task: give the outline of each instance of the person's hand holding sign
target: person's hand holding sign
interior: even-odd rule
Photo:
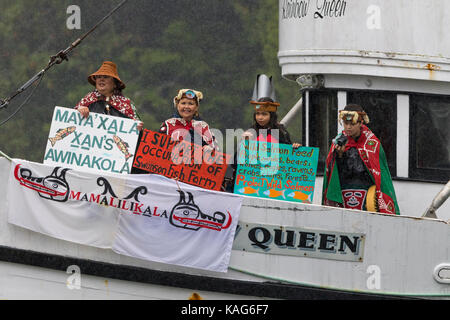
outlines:
[[[83,107],[79,107],[78,110],[81,113],[82,117],[87,119],[89,116],[90,111],[88,107],[82,106]]]

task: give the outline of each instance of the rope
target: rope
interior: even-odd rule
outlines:
[[[11,158],[0,150],[0,156],[2,156],[12,162],[12,158]]]
[[[0,123],[0,127],[7,122],[16,115],[32,96],[35,90],[39,85],[44,75],[50,68],[56,64],[61,64],[64,60],[68,61],[67,55],[77,46],[90,34],[116,11],[125,4],[129,0],[124,0],[112,10],[92,28],[81,37],[72,43],[71,43],[69,47],[53,56],[51,56],[47,66],[37,74],[29,80],[21,87],[10,97],[4,100],[0,100],[0,109],[7,107],[11,100],[17,96],[25,90],[39,79],[39,82],[32,92],[16,111],[5,120]]]
[[[2,126],[10,120],[18,113],[34,94],[35,91],[39,86],[45,74],[45,72],[43,72],[40,77],[38,84],[35,86],[30,94],[18,108],[6,119],[0,123],[0,127]]]

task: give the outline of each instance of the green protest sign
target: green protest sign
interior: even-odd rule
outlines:
[[[319,152],[319,148],[309,147],[300,147],[294,150],[291,145],[252,141],[243,141],[239,150],[237,159],[238,163],[234,189],[234,193],[256,197],[298,202],[312,203],[314,191]]]

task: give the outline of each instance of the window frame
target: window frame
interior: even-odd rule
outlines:
[[[441,169],[419,168],[415,165],[417,161],[416,154],[417,150],[416,145],[417,128],[415,120],[415,117],[418,111],[414,101],[414,97],[426,98],[431,99],[436,99],[441,98],[448,99],[450,105],[450,95],[430,94],[413,93],[409,94],[410,118],[409,139],[410,141],[409,146],[410,150],[409,157],[409,169],[408,180],[427,182],[447,183],[449,181],[450,170]],[[449,177],[448,179],[444,177]]]
[[[311,146],[311,134],[313,131],[311,122],[313,109],[312,109],[310,93],[331,92],[336,95],[338,110],[342,110],[345,104],[352,102],[348,100],[348,92],[384,93],[383,92],[396,95],[396,101],[394,113],[396,120],[394,129],[395,133],[393,150],[395,155],[391,160],[390,164],[390,172],[393,180],[404,181],[412,181],[434,183],[442,184],[448,182],[444,179],[448,174],[448,170],[442,169],[435,169],[415,168],[416,158],[416,130],[414,118],[416,112],[414,104],[414,98],[415,96],[450,99],[450,95],[421,93],[415,92],[406,92],[382,90],[347,89],[328,88],[323,89],[307,91],[303,93],[305,103],[303,108],[302,119],[303,128],[302,133],[302,141],[303,145]],[[328,137],[334,137],[336,133],[332,127],[328,127]],[[323,176],[323,171],[318,166],[317,176]],[[341,127],[338,122],[336,113],[336,124],[339,133]],[[408,115],[410,119],[402,119],[403,115]],[[407,158],[402,156],[403,152],[408,152]],[[324,154],[328,154],[329,146]],[[406,143],[407,145],[400,145]]]
[[[309,91],[304,94],[305,100],[308,105],[306,109],[305,107],[303,118],[303,126],[304,130],[303,135],[302,144],[310,146],[311,144],[311,134],[314,129],[311,125],[312,121],[312,101],[311,94],[320,94],[321,92],[325,92],[331,95],[335,95],[336,106],[338,103],[338,90],[330,89],[319,89]],[[319,161],[316,176],[323,176],[325,167],[326,158],[328,154],[332,139],[338,134],[338,121],[337,123],[338,108],[333,118],[336,119],[335,126],[327,128],[327,134],[329,138],[325,151],[319,150],[319,154],[324,157],[323,168],[321,165],[319,156]],[[333,127],[336,129],[334,133],[332,131]],[[305,122],[308,121],[308,124]]]

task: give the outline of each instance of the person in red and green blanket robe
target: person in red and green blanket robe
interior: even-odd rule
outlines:
[[[354,104],[350,104],[339,112],[339,118],[344,128],[343,132],[334,139],[327,157],[323,185],[322,204],[324,205],[399,215],[400,213],[384,150],[379,140],[367,126],[369,119],[361,106]]]

